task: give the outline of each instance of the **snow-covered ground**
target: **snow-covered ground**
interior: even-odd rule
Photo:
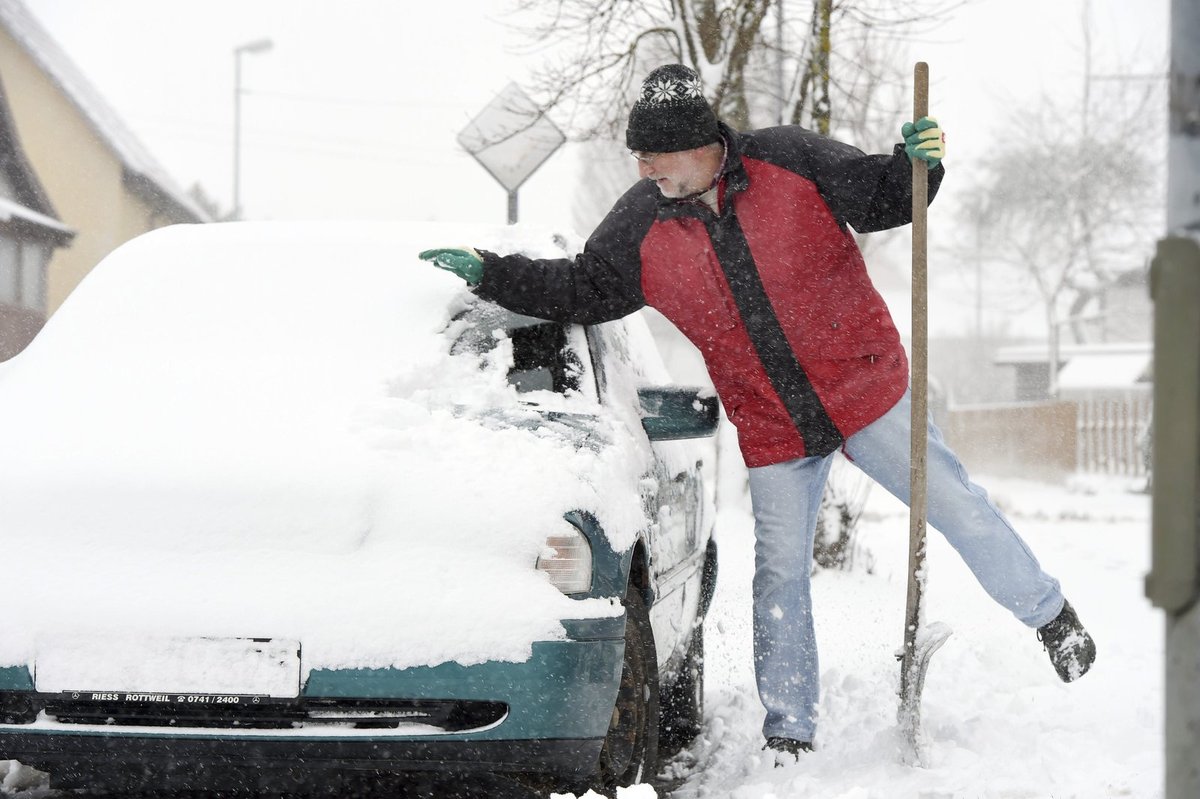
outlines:
[[[1076,684],[1059,683],[1034,634],[990,601],[951,548],[935,533],[931,534],[926,620],[948,623],[955,633],[932,660],[923,699],[924,766],[905,766],[895,721],[899,670],[894,654],[901,640],[905,596],[908,523],[907,508],[876,487],[870,491],[859,540],[873,554],[873,572],[821,572],[814,581],[816,624],[822,662],[822,698],[816,751],[794,766],[779,769],[762,751],[762,712],[754,685],[751,660],[750,583],[753,570],[753,522],[746,507],[731,502],[719,516],[721,570],[707,635],[707,724],[698,742],[666,767],[671,799],[1092,799],[1115,797],[1150,799],[1163,796],[1162,717],[1163,619],[1144,597],[1142,583],[1149,561],[1149,497],[1119,482],[1074,481],[1069,487],[979,478],[1007,512],[1048,571],[1055,575],[1097,641],[1098,657],[1092,671]],[[666,794],[643,784],[619,791],[616,799],[649,799]]]
[[[673,799],[768,799],[803,796],[830,799],[1087,799],[1114,797],[1149,799],[1162,796],[1162,617],[1143,596],[1142,582],[1149,561],[1149,498],[1120,483],[1081,483],[1065,487],[981,478],[981,482],[1008,512],[1047,569],[1057,577],[1097,641],[1099,655],[1094,669],[1077,684],[1060,684],[1034,635],[992,603],[939,535],[931,534],[927,619],[949,623],[955,633],[933,659],[925,687],[923,710],[927,755],[925,767],[902,765],[895,720],[898,667],[893,655],[900,642],[905,588],[907,509],[878,489],[870,491],[859,540],[873,554],[873,572],[819,573],[814,582],[823,689],[817,751],[792,768],[778,768],[760,751],[762,710],[755,692],[751,665],[750,594],[753,532],[747,505],[727,490],[719,521],[721,571],[707,635],[707,724],[697,743],[667,766]],[[13,770],[1,783],[23,799],[37,799],[49,793],[34,774]],[[621,790],[617,799],[650,799],[657,794],[648,784]]]
[[[925,767],[902,765],[895,718],[899,667],[893,656],[902,638],[908,527],[907,508],[876,487],[871,490],[861,528],[861,542],[873,553],[873,574],[822,572],[814,580],[817,633],[821,652],[822,696],[816,751],[794,767],[778,768],[760,751],[762,710],[754,687],[751,659],[750,583],[753,570],[752,521],[745,507],[725,507],[720,516],[721,571],[707,638],[707,725],[699,742],[671,765],[683,781],[670,795],[679,799],[766,799],[803,796],[836,799],[1048,799],[1162,796],[1162,617],[1142,595],[1149,557],[1149,498],[1121,483],[1075,483],[1065,487],[979,478],[1004,508],[1050,573],[1055,575],[1098,643],[1098,657],[1092,672],[1070,686],[1058,681],[1035,635],[990,600],[952,550],[936,532],[930,538],[927,620],[946,622],[955,632],[932,660],[924,692],[923,725],[927,746]]]

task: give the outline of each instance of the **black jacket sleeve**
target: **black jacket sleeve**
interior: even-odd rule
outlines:
[[[840,225],[850,225],[859,234],[897,227],[911,222],[912,183],[912,166],[902,144],[897,144],[891,155],[868,155],[854,147],[796,126],[785,126],[757,132],[752,146],[762,152],[757,156],[811,179]],[[929,202],[933,200],[945,172],[944,164],[929,170]]]
[[[614,320],[640,309],[646,304],[641,288],[640,244],[655,218],[656,207],[653,184],[642,180],[622,197],[588,239],[583,252],[570,259],[534,259],[519,254],[502,255],[480,250],[484,263],[483,278],[474,291],[480,296],[518,313],[555,321],[591,324]]]

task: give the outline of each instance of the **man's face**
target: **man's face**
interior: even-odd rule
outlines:
[[[684,198],[708,190],[720,165],[720,148],[706,146],[694,149],[667,153],[648,153],[636,151],[632,154],[638,161],[639,177],[652,179],[664,197],[671,198]]]

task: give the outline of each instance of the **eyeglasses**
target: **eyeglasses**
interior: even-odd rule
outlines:
[[[662,155],[662,153],[647,153],[639,151],[630,151],[630,155],[639,162],[648,165],[652,165],[654,161]]]

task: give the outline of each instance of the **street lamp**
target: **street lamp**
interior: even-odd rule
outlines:
[[[241,82],[241,56],[246,53],[262,53],[270,50],[274,44],[267,37],[236,46],[233,51],[235,60],[234,115],[233,164],[233,189],[231,217],[236,220],[240,218],[241,213],[240,200],[240,152]]]

